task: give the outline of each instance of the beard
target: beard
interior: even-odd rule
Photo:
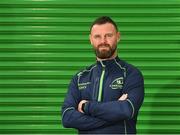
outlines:
[[[112,47],[108,44],[101,44],[96,47],[98,48],[94,48],[95,53],[98,58],[103,59],[107,59],[112,57],[115,52],[117,48],[117,45],[113,45],[113,47]],[[101,47],[105,47],[107,49],[100,49]]]

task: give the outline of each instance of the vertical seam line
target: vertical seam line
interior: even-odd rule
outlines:
[[[125,131],[125,135],[127,135],[127,130],[126,125],[126,121],[124,119],[124,125]]]
[[[127,99],[127,100],[130,104],[132,108],[133,111],[132,112],[131,118],[133,118],[134,114],[135,111],[134,106],[130,100],[131,99]]]

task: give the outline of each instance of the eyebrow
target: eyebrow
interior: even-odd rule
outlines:
[[[113,35],[113,32],[109,33],[104,34],[106,35],[110,35],[109,34]],[[92,36],[100,36],[100,34],[95,34]]]

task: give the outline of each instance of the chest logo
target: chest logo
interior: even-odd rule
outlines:
[[[87,88],[87,84],[88,85],[92,82],[85,82],[87,83],[82,83],[78,84],[79,91],[80,90],[82,90]]]
[[[120,78],[116,78],[110,85],[111,88],[114,89],[121,89],[123,86],[123,77],[118,77]]]

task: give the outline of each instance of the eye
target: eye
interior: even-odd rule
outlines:
[[[95,40],[96,39],[100,38],[100,35],[94,35]]]
[[[108,33],[107,35],[106,33],[106,37],[112,37],[114,35],[112,33]]]

